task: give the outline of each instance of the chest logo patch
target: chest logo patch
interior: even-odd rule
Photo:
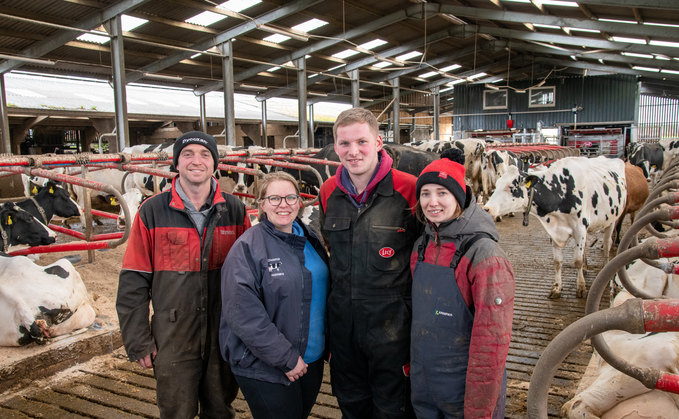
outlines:
[[[387,247],[385,247],[379,250],[379,255],[384,258],[389,258],[393,256],[394,256],[395,252],[393,248]]]

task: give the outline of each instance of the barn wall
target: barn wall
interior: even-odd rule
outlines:
[[[623,121],[631,123],[634,119],[637,84],[636,75],[614,75],[556,78],[547,79],[544,87],[555,86],[555,106],[542,108],[528,108],[529,94],[516,92],[509,88],[508,105],[507,110],[501,109],[483,110],[483,92],[486,88],[484,84],[472,84],[455,86],[453,121],[455,131],[486,130],[498,130],[507,129],[508,114],[511,113],[515,128],[535,129],[539,120],[547,126],[574,122],[574,115],[571,110],[575,105],[584,107],[577,113],[577,123],[608,122],[618,122]],[[537,81],[525,81],[510,82],[510,86],[519,89],[526,89],[538,83]],[[556,110],[565,110],[562,112],[553,112]],[[502,82],[496,84],[502,86]]]

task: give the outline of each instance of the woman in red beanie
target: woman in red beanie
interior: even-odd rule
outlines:
[[[505,366],[511,335],[514,293],[514,278],[512,266],[497,243],[499,237],[492,218],[477,205],[469,187],[464,182],[464,156],[458,149],[449,149],[424,169],[417,180],[417,196],[416,215],[426,225],[424,234],[415,244],[411,258],[411,269],[413,273],[412,303],[413,313],[411,337],[411,378],[413,407],[419,419],[460,418],[504,418],[506,394],[506,377]]]

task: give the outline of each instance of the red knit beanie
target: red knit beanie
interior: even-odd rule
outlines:
[[[461,208],[465,208],[467,197],[465,179],[465,170],[464,163],[465,157],[461,150],[454,148],[443,151],[440,159],[434,161],[424,168],[417,180],[416,187],[416,196],[419,200],[421,189],[424,185],[431,184],[437,184],[445,187],[451,192],[458,202]]]

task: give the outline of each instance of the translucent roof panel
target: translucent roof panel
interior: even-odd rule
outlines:
[[[186,20],[186,22],[202,26],[208,26],[224,19],[228,16],[208,11],[206,11]],[[261,0],[230,0],[216,7],[218,7],[230,10],[235,12],[239,12],[255,5],[261,2]]]
[[[123,14],[121,18],[121,26],[123,31],[129,32],[142,25],[148,21],[148,20],[130,16]],[[80,35],[77,39],[82,41],[100,44],[105,44],[111,39],[107,36],[100,36],[90,33]]]

